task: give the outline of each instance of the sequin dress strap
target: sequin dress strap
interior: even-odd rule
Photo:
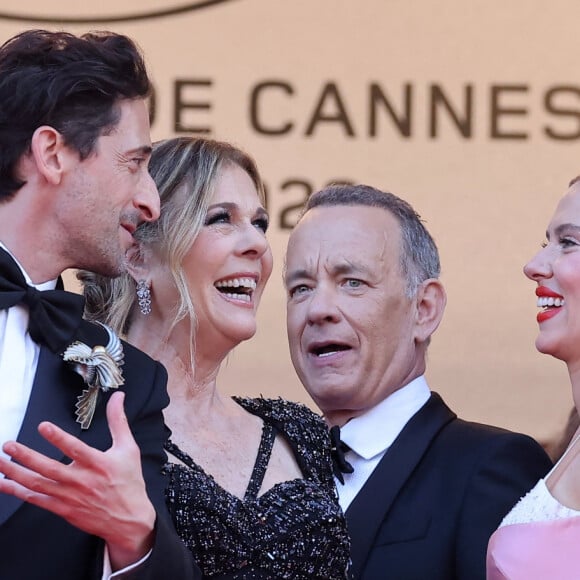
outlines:
[[[189,467],[193,469],[197,469],[197,466],[193,460],[188,454],[183,451],[175,444],[169,439],[165,442],[164,449],[169,453],[175,457],[184,464]]]
[[[256,459],[247,489],[244,497],[244,501],[252,501],[256,500],[260,489],[261,489],[263,481],[268,465],[272,451],[274,442],[276,435],[276,430],[273,425],[264,422],[263,425],[261,440]]]
[[[263,425],[261,439],[254,466],[252,472],[244,497],[244,501],[252,501],[256,500],[260,489],[268,466],[277,432],[276,428],[271,424],[264,422]],[[165,450],[176,458],[188,467],[195,470],[200,469],[191,457],[170,440],[167,440],[164,446]]]
[[[249,412],[260,417],[264,422],[274,425],[278,432],[289,444],[303,476],[307,479],[318,482],[325,486],[332,495],[336,494],[330,454],[331,443],[328,428],[322,418],[303,404],[290,402],[282,399],[251,398],[233,397],[236,402]]]

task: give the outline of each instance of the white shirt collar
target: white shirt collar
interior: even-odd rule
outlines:
[[[43,283],[38,284],[34,284],[31,279],[22,265],[7,247],[0,241],[0,247],[10,254],[20,269],[28,285],[35,287],[38,291],[51,290],[56,289],[57,279],[47,281]]]
[[[370,459],[383,452],[390,446],[414,414],[426,403],[430,396],[430,390],[423,374],[403,387],[399,389],[362,415],[352,419],[341,428],[341,438],[352,450],[365,459]]]

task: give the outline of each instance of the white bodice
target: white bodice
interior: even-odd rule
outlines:
[[[550,475],[557,467],[568,453],[580,440],[580,436],[576,436],[557,463],[544,478],[539,480],[535,486],[524,496],[519,501],[504,518],[501,523],[500,527],[507,525],[534,522],[550,521],[563,519],[580,516],[580,511],[569,508],[559,503],[557,499],[552,496],[546,484],[546,481]]]
[[[535,522],[548,521],[580,516],[580,512],[562,505],[552,496],[547,487],[545,479],[540,479],[536,485],[523,497],[519,501],[501,522],[500,527],[507,525]]]

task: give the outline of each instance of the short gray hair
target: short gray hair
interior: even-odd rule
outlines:
[[[383,191],[367,185],[335,184],[327,187],[313,194],[307,201],[302,212],[302,216],[310,210],[317,207],[332,206],[364,206],[381,208],[391,213],[398,220],[401,230],[402,244],[400,262],[402,272],[406,279],[406,293],[409,298],[414,297],[420,284],[426,279],[439,278],[441,269],[438,249],[433,239],[425,227],[420,216],[410,204],[392,193]]]

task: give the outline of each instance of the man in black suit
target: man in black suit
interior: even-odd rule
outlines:
[[[163,445],[166,435],[161,410],[168,404],[164,367],[118,339],[105,328],[81,320],[83,299],[63,291],[60,275],[67,268],[80,267],[115,277],[125,268],[125,252],[133,242],[132,233],[141,222],[158,218],[159,197],[147,169],[151,146],[146,98],[151,88],[142,57],[131,40],[122,35],[99,33],[77,37],[68,33],[36,30],[19,34],[0,47],[0,445],[0,578],[7,580],[118,578],[196,578],[201,577],[172,527],[164,506]],[[89,412],[80,414],[78,400],[84,390]]]
[[[442,317],[447,297],[439,280],[440,266],[436,245],[412,207],[398,197],[367,186],[336,185],[313,194],[289,239],[285,278],[288,293],[287,316],[291,358],[302,383],[323,412],[329,425],[341,427],[342,443],[336,438],[337,488],[351,536],[352,578],[365,580],[394,579],[415,580],[484,579],[487,540],[509,510],[550,467],[550,462],[538,443],[526,436],[458,419],[437,394],[431,392],[424,377],[428,344]]]

